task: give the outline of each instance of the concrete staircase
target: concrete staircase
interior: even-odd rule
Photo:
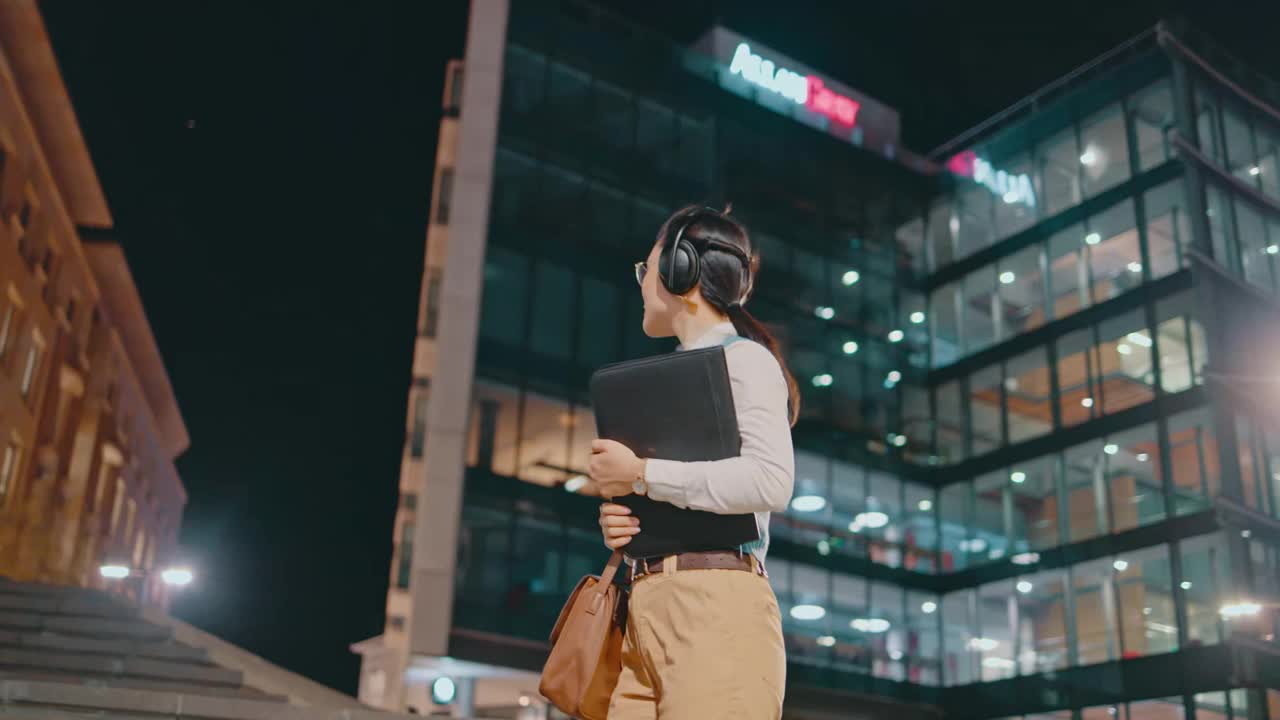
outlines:
[[[141,720],[145,718],[198,718],[213,720],[382,720],[399,716],[366,708],[353,699],[312,683],[235,648],[234,652],[251,660],[250,673],[262,666],[267,681],[291,689],[288,695],[257,689],[242,670],[222,666],[211,659],[209,649],[175,639],[175,632],[197,642],[210,636],[150,611],[147,615],[103,593],[84,589],[20,583],[0,578],[0,719],[49,720],[56,718],[100,718],[104,720]],[[227,644],[216,641],[219,657],[230,657]],[[299,701],[299,695],[319,699],[320,703]]]

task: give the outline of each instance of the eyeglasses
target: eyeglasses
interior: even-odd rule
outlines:
[[[636,262],[634,266],[635,278],[638,284],[642,285],[647,273],[647,261]]]

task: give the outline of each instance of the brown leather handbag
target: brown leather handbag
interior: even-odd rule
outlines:
[[[541,676],[539,692],[561,711],[573,717],[585,720],[606,720],[611,697],[620,675],[623,631],[620,615],[624,610],[621,589],[613,582],[622,560],[622,551],[615,550],[601,576],[586,576],[581,579],[562,610],[550,636],[552,648]]]

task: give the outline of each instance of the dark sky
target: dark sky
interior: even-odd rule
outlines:
[[[58,57],[191,434],[193,446],[177,463],[190,497],[181,538],[200,572],[200,583],[174,606],[176,615],[318,681],[354,693],[358,664],[347,645],[381,632],[425,231],[445,61],[463,54],[467,3],[457,0],[243,2],[46,0],[42,4]],[[850,2],[709,0],[606,2],[681,39],[692,39],[714,19],[900,109],[907,146],[924,152],[1173,12],[1186,11],[1191,21],[1272,77],[1280,77],[1280,52],[1274,41],[1280,3],[1079,0],[1067,3]]]

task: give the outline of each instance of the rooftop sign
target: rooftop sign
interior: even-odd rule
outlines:
[[[853,144],[893,157],[896,153],[900,130],[899,117],[897,111],[794,60],[722,27],[715,27],[693,46],[694,50],[714,61],[717,82],[724,89],[752,100],[770,109]]]

